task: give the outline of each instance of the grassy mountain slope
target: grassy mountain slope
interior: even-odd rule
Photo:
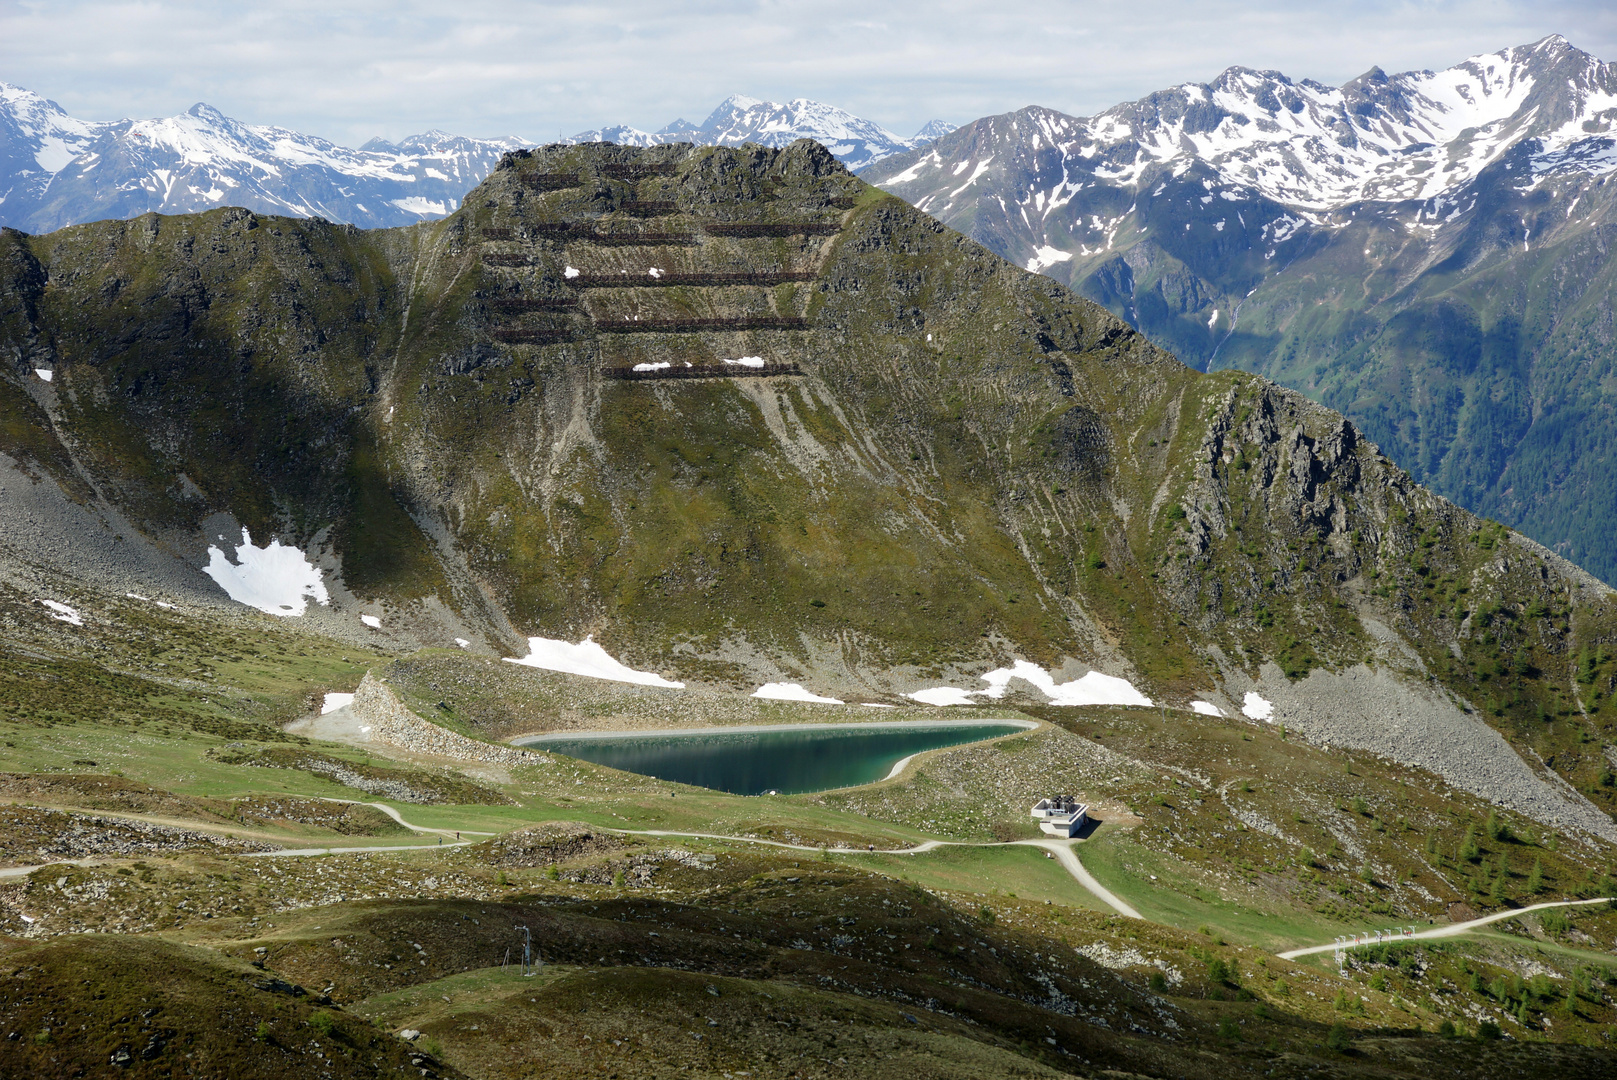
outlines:
[[[1029,135],[1073,121],[1049,109],[1032,108],[968,125],[927,150],[884,161],[862,174],[1012,261],[1040,271],[1098,302],[1197,369],[1237,368],[1257,372],[1339,410],[1423,484],[1480,514],[1502,520],[1608,581],[1617,580],[1617,550],[1604,524],[1617,508],[1611,461],[1611,190],[1598,162],[1537,160],[1541,142],[1527,138],[1468,182],[1433,199],[1352,202],[1312,212],[1285,205],[1196,161],[1145,165],[1126,187],[1103,175],[1119,163],[1079,161]]]
[[[1247,374],[1197,375],[1107,313],[852,178],[816,145],[775,150],[568,147],[512,156],[445,222],[375,233],[234,212],[89,225],[38,238],[6,232],[0,326],[14,363],[6,375],[6,453],[87,504],[111,504],[150,540],[197,565],[229,521],[321,551],[341,570],[333,626],[356,604],[381,605],[396,632],[446,644],[450,626],[472,625],[499,649],[519,649],[522,634],[597,638],[631,664],[729,688],[787,675],[847,694],[883,695],[974,676],[1013,658],[1101,666],[1178,705],[1199,694],[1237,709],[1248,688],[1291,698],[1298,726],[1334,708],[1363,717],[1352,732],[1320,722],[1315,736],[1371,746],[1382,711],[1414,708],[1479,733],[1473,710],[1597,799],[1613,720],[1613,594],[1565,562],[1419,488],[1339,416]],[[712,368],[751,355],[802,373],[761,378],[625,379],[637,363]]]

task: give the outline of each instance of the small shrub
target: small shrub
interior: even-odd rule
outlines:
[[[1287,998],[1290,996],[1289,984],[1284,979],[1276,982],[1272,992],[1278,997]]]
[[[1457,1033],[1455,1026],[1451,1020],[1445,1019],[1438,1026],[1437,1032],[1440,1037],[1447,1038],[1452,1038],[1456,1037]]]
[[[1222,985],[1231,981],[1231,971],[1229,966],[1223,958],[1213,957],[1207,961],[1208,978],[1214,983]]]
[[[1497,1023],[1489,1020],[1483,1020],[1477,1024],[1477,1038],[1485,1040],[1498,1040],[1502,1034],[1501,1030]]]
[[[1351,1037],[1346,1026],[1342,1021],[1338,1020],[1331,1027],[1327,1035],[1325,1044],[1327,1049],[1340,1053],[1346,1053],[1351,1049],[1352,1043]]]
[[[271,1028],[267,1022],[260,1021],[255,1030],[255,1040],[261,1042],[267,1041],[271,1034]]]
[[[1223,1041],[1237,1041],[1240,1036],[1240,1030],[1233,1018],[1225,1017],[1220,1020],[1218,1027],[1218,1037]]]
[[[332,1014],[324,1010],[319,1010],[311,1014],[307,1022],[310,1028],[322,1036],[329,1036],[335,1026],[335,1019]]]
[[[1387,989],[1388,981],[1385,973],[1377,973],[1370,979],[1369,984],[1371,989],[1379,992],[1383,992]]]
[[[1152,991],[1160,994],[1166,992],[1167,988],[1167,982],[1164,974],[1160,971],[1156,971],[1151,974],[1149,980],[1149,986]]]

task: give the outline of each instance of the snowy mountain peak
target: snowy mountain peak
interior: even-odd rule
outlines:
[[[956,130],[959,126],[942,120],[935,119],[929,122],[919,129],[911,141],[920,144],[927,144]]]

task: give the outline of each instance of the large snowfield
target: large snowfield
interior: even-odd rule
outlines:
[[[232,563],[218,546],[210,545],[208,551],[210,561],[203,569],[233,600],[279,617],[295,617],[304,615],[310,596],[322,605],[329,605],[329,596],[320,572],[298,548],[282,545],[276,539],[263,548],[252,545],[249,529],[243,528],[241,545],[235,551],[236,562]]]

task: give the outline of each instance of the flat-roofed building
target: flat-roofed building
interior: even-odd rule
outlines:
[[[1040,828],[1043,832],[1053,835],[1069,837],[1076,835],[1082,828],[1087,818],[1087,805],[1068,795],[1058,795],[1042,799],[1032,808],[1031,815],[1038,820]]]

